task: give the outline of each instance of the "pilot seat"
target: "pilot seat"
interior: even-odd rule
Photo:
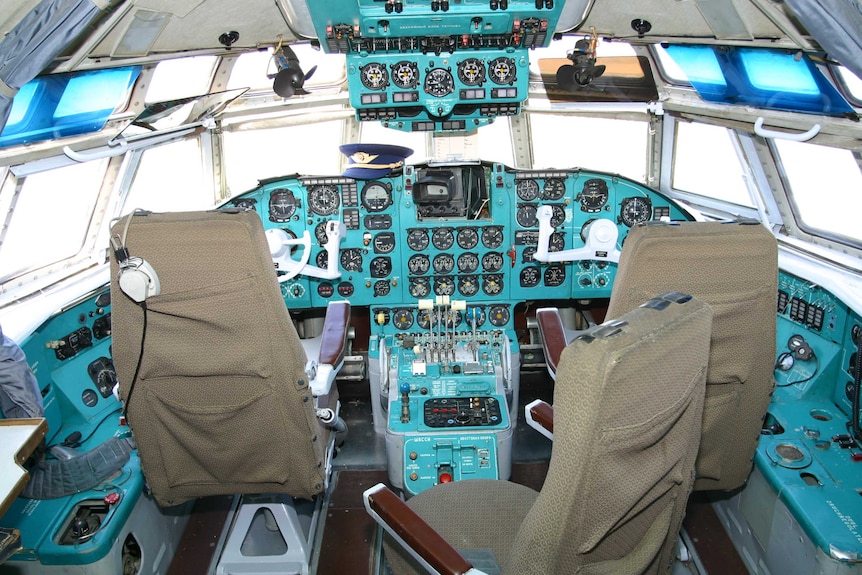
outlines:
[[[232,209],[201,212],[161,213],[138,212],[122,218],[112,228],[111,278],[113,355],[124,412],[136,441],[146,482],[160,506],[173,506],[193,498],[224,494],[244,494],[222,552],[217,573],[309,572],[311,545],[328,480],[336,433],[345,429],[338,415],[338,393],[332,381],[345,356],[350,309],[349,302],[333,302],[328,306],[322,334],[312,343],[317,361],[309,361],[281,292],[260,219],[255,212]],[[270,530],[279,529],[288,549],[276,554],[251,554],[243,545],[250,528],[262,514]]]

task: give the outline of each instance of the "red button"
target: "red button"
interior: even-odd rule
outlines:
[[[104,496],[103,500],[105,504],[109,505],[113,505],[120,501],[120,494],[116,492],[112,492]]]
[[[442,473],[439,477],[439,482],[442,483],[447,483],[452,482],[452,476],[448,473]]]

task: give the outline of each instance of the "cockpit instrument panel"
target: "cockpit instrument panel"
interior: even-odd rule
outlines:
[[[497,163],[452,162],[409,165],[385,178],[358,180],[341,176],[325,177],[294,176],[269,180],[256,189],[231,199],[225,206],[257,211],[266,229],[279,229],[298,243],[291,248],[291,258],[299,262],[307,257],[307,264],[325,271],[329,263],[327,226],[332,222],[344,224],[344,234],[334,252],[334,278],[300,272],[280,283],[286,303],[292,309],[323,307],[333,298],[349,297],[353,305],[389,310],[416,309],[417,300],[442,296],[466,301],[468,305],[512,305],[532,300],[609,297],[618,264],[604,260],[537,261],[541,225],[537,213],[549,207],[551,231],[545,247],[549,255],[585,247],[590,227],[598,220],[608,220],[618,229],[618,250],[631,226],[650,221],[692,219],[677,204],[655,191],[624,177],[583,170],[516,170]],[[384,329],[395,329],[390,321]],[[282,280],[288,274],[279,269]]]
[[[351,104],[360,120],[379,120],[389,127],[410,131],[468,130],[487,124],[496,116],[518,114],[528,91],[529,49],[549,45],[558,24],[569,22],[570,13],[561,21],[566,2],[515,0],[503,2],[476,0],[409,2],[402,0],[336,0],[324,3],[308,2],[309,15],[324,52],[345,54]]]

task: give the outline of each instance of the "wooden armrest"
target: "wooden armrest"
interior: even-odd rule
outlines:
[[[321,339],[318,361],[320,365],[340,366],[343,361],[346,346],[347,334],[350,319],[351,307],[349,301],[338,301],[328,303]]]
[[[552,375],[556,373],[557,368],[562,351],[568,344],[564,327],[557,308],[542,308],[536,311],[536,317],[542,339],[542,344],[546,362],[549,371]]]
[[[532,427],[553,441],[553,430],[554,410],[553,406],[542,400],[536,400],[525,406],[525,415],[527,423]]]
[[[381,483],[370,488],[363,493],[366,508],[371,516],[379,523],[415,557],[443,575],[460,575],[470,572],[474,567],[466,559],[393,492]]]

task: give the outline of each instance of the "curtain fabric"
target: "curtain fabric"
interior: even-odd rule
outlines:
[[[829,55],[862,79],[862,5],[859,0],[787,0],[788,5],[811,34]]]
[[[15,94],[25,84],[37,76],[59,54],[78,37],[81,32],[95,19],[108,4],[108,0],[41,0],[43,1],[18,23],[0,42],[0,131],[5,126]]]

